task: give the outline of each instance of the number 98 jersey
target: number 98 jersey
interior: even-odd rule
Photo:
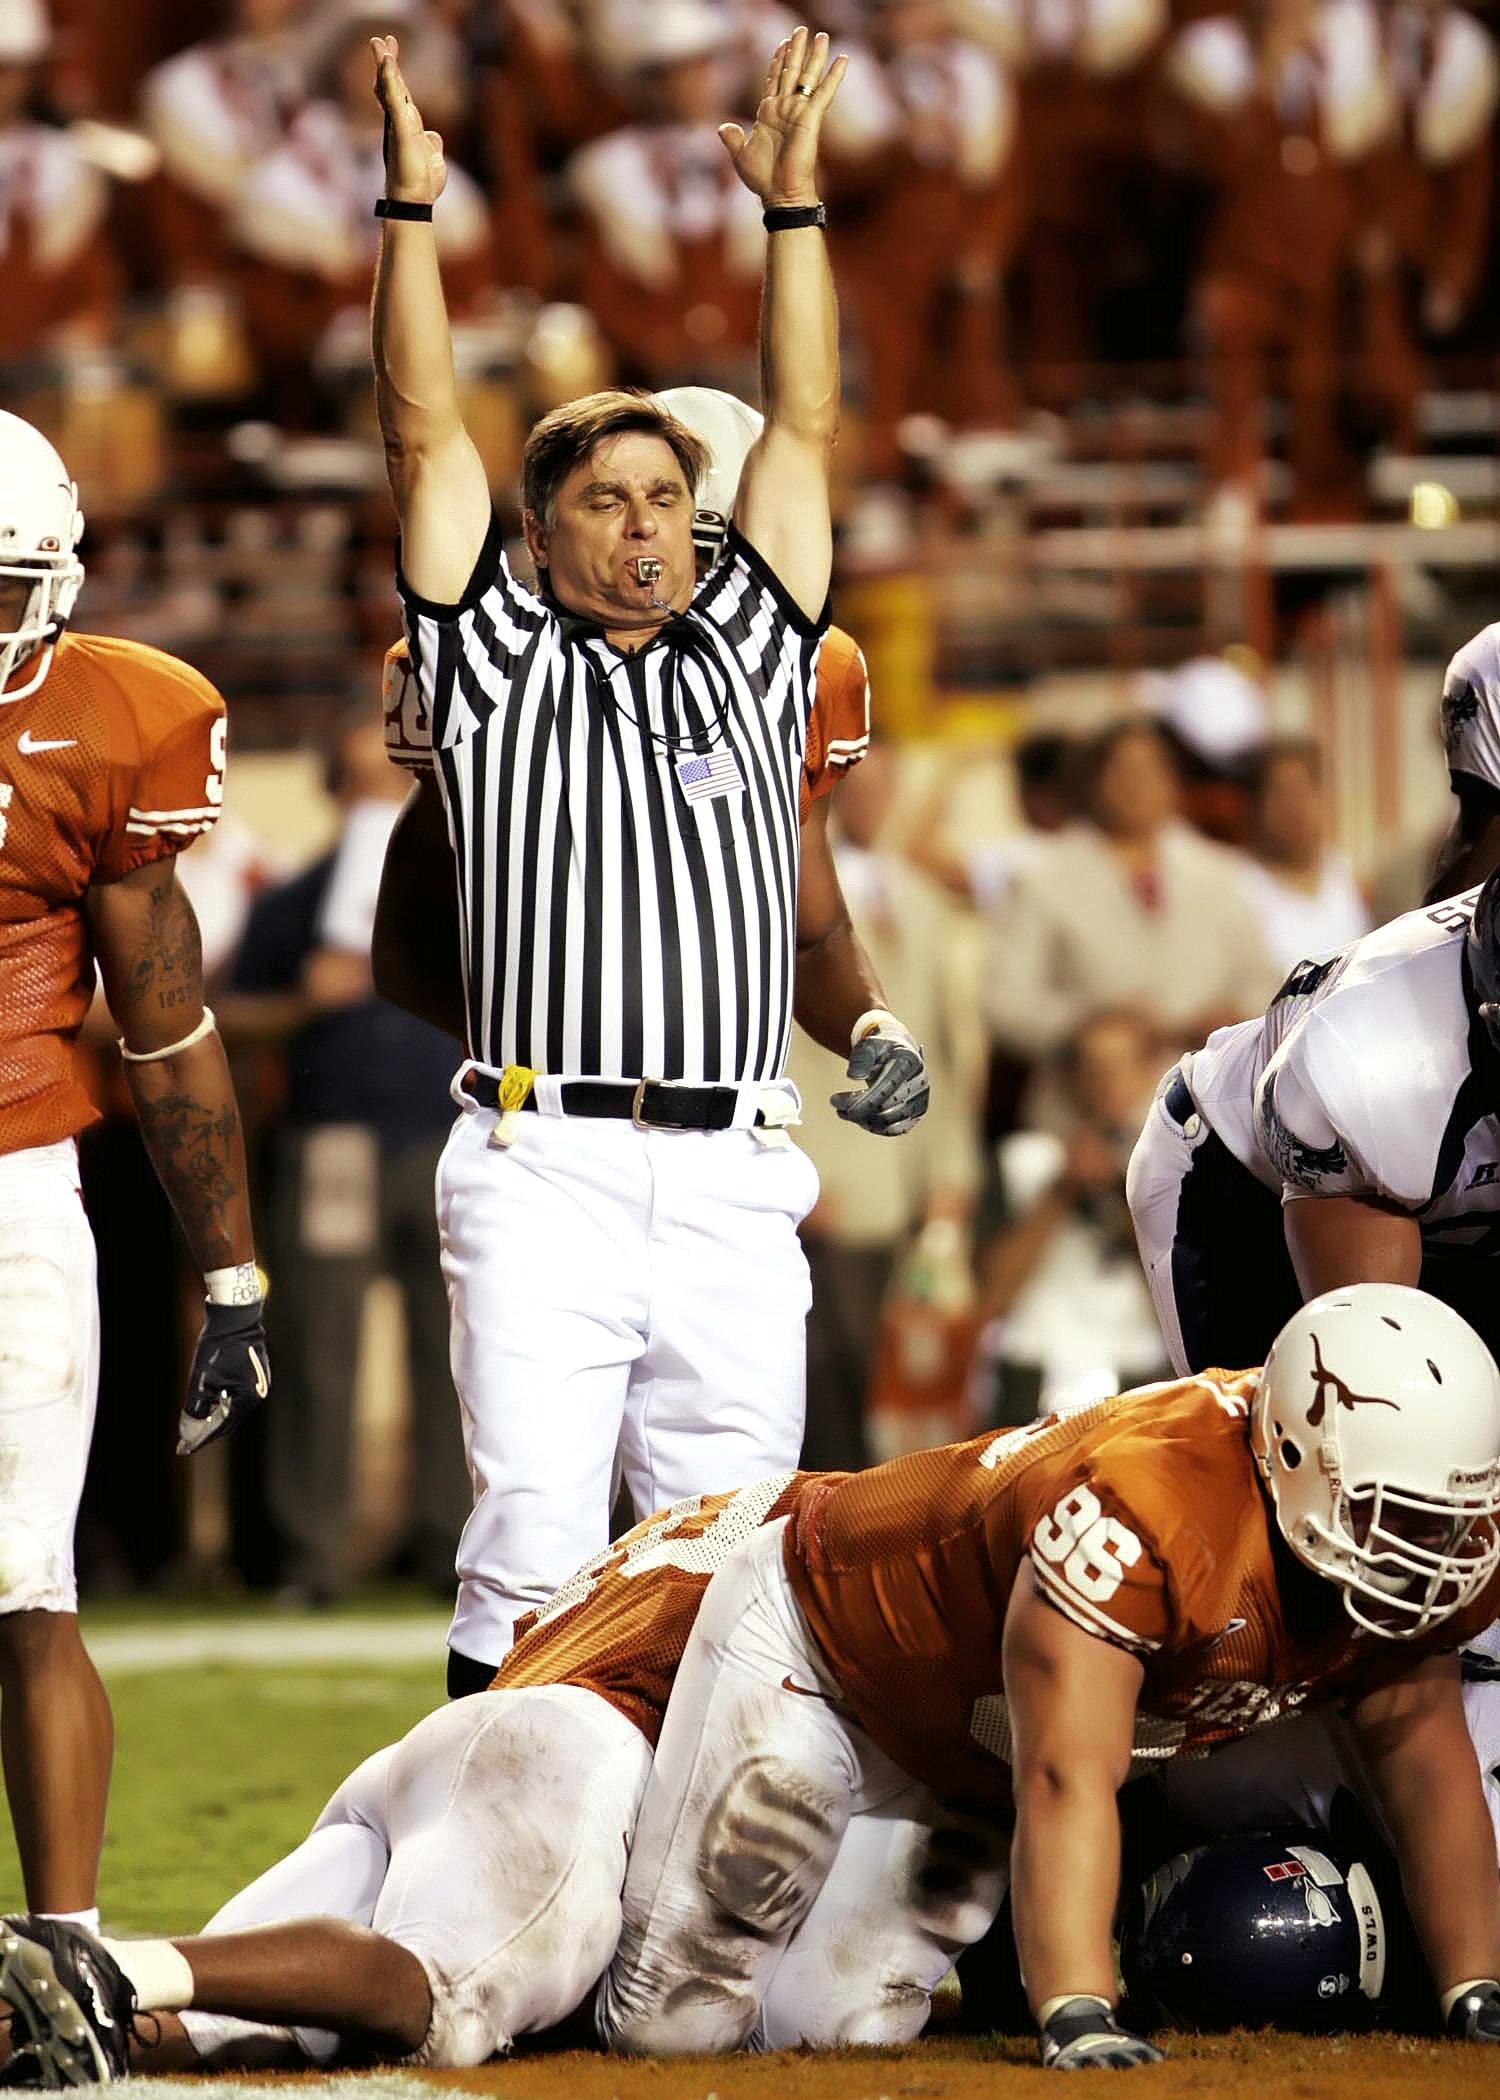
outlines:
[[[1313,1578],[1298,1587],[1302,1620],[1289,1619],[1278,1590],[1268,1511],[1248,1444],[1248,1412],[1259,1374],[1215,1372],[1114,1397],[1089,1410],[820,1481],[799,1498],[787,1531],[786,1563],[792,1591],[854,1714],[870,1736],[910,1774],[950,1799],[1004,1800],[1012,1745],[1000,1657],[1006,1608],[1017,1580],[1032,1579],[1044,1599],[1086,1632],[1136,1655],[1144,1669],[1134,1729],[1135,1770],[1208,1750],[1316,1702],[1355,1696],[1409,1670],[1423,1654],[1463,1639],[1457,1618],[1417,1641],[1358,1640],[1336,1589]],[[1496,1615],[1500,1577],[1463,1617],[1476,1630]]]
[[[225,705],[214,687],[193,668],[142,643],[69,633],[59,640],[47,675],[35,693],[0,705],[0,1154],[53,1143],[82,1129],[96,1114],[74,1071],[73,1046],[94,991],[94,966],[83,911],[84,892],[176,854],[212,827],[222,803],[225,750]]]

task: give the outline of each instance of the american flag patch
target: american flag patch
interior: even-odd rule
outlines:
[[[690,803],[713,799],[744,790],[744,779],[735,751],[727,745],[720,745],[710,752],[686,754],[675,759],[675,770],[684,798]]]

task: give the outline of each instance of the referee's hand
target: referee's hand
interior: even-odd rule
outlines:
[[[743,184],[767,204],[817,203],[816,168],[819,137],[824,117],[848,67],[843,55],[829,63],[829,38],[824,31],[810,38],[806,27],[798,27],[771,55],[761,100],[749,133],[736,122],[719,126],[719,135]]]
[[[444,189],[446,171],[441,135],[425,129],[399,67],[399,43],[394,35],[378,35],[369,40],[376,67],[375,93],[385,115],[384,152],[387,197],[409,202],[434,203]]]
[[[928,1110],[930,1082],[921,1045],[894,1016],[884,1015],[877,1024],[858,1038],[846,1069],[849,1078],[862,1083],[855,1088],[832,1095],[831,1104],[841,1117],[879,1135],[894,1136],[908,1132]]]

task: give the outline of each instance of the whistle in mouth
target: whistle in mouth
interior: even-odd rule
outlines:
[[[634,562],[637,582],[644,586],[654,586],[660,581],[663,570],[663,563],[661,559],[648,557],[637,557]]]

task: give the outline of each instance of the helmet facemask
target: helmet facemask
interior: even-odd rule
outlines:
[[[709,575],[722,557],[727,536],[728,519],[722,512],[698,507],[694,513],[691,529],[692,542],[695,550],[697,574],[700,580]]]
[[[14,415],[0,412],[0,583],[14,602],[19,584],[25,593],[19,614],[8,607],[0,612],[0,705],[19,700],[34,692],[47,676],[53,648],[68,623],[85,573],[76,552],[84,522],[77,503],[77,490],[55,448],[39,430]],[[6,689],[9,678],[29,660],[32,671],[22,684]]]
[[[17,581],[28,587],[25,605],[19,621],[12,627],[0,626],[0,699],[7,703],[30,695],[42,682],[50,666],[51,650],[66,627],[84,577],[83,565],[70,550],[66,553],[29,555],[0,563],[0,585]],[[31,678],[11,689],[7,684],[16,668],[35,653],[36,661]]]
[[[1407,1493],[1379,1482],[1339,1488],[1334,1498],[1331,1523],[1305,1513],[1287,1535],[1289,1545],[1304,1563],[1339,1584],[1348,1615],[1362,1630],[1392,1639],[1411,1638],[1432,1628],[1471,1601],[1500,1567],[1500,1539],[1492,1509],[1484,1502],[1455,1502]]]

